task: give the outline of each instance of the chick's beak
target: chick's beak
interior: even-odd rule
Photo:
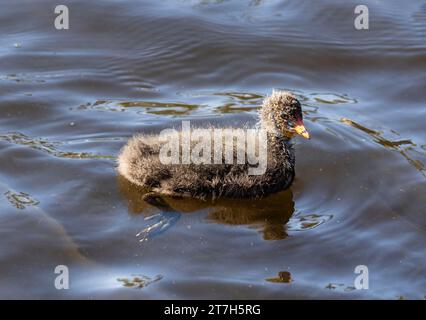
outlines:
[[[302,122],[301,120],[297,122],[295,127],[294,128],[295,132],[300,135],[307,139],[310,139],[310,136],[304,125],[303,120]]]

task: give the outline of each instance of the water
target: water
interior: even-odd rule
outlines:
[[[272,1],[105,1],[101,2],[69,1],[70,29],[62,32],[53,28],[55,0],[19,1],[5,0],[1,2],[0,21],[0,289],[0,298],[349,298],[424,299],[426,294],[425,219],[426,166],[425,104],[426,98],[426,5],[421,2],[365,1],[370,10],[370,31],[356,31],[353,26],[355,1]],[[158,132],[161,128],[178,126],[182,120],[240,125],[255,121],[257,107],[272,88],[293,90],[302,102],[311,141],[296,139],[296,179],[291,189],[258,201],[222,201],[215,203],[168,199],[169,210],[161,211],[142,201],[139,190],[117,176],[115,158],[128,138],[138,132]],[[54,285],[56,265],[67,265],[70,277],[70,290],[56,290]],[[355,266],[366,265],[369,271],[369,290],[354,290]]]

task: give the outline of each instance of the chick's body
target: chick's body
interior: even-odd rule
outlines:
[[[118,161],[118,172],[131,182],[146,189],[163,195],[189,197],[204,199],[210,197],[257,198],[288,188],[293,181],[295,161],[294,152],[290,139],[294,132],[294,127],[301,124],[302,118],[300,104],[291,93],[280,91],[274,91],[272,95],[266,98],[260,111],[260,117],[259,128],[266,131],[266,165],[262,174],[249,174],[249,166],[246,145],[242,146],[244,150],[239,150],[242,145],[236,145],[233,154],[234,160],[233,164],[214,164],[213,158],[210,163],[194,164],[166,164],[161,160],[160,151],[163,145],[158,136],[150,135],[137,135],[130,139],[121,151]],[[237,154],[241,151],[245,154],[245,163],[237,164]],[[179,136],[182,142],[182,132]]]

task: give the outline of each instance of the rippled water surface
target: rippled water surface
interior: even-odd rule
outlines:
[[[370,9],[370,30],[358,31],[353,26],[355,1],[216,1],[202,0],[130,1],[66,1],[70,11],[70,29],[60,31],[53,28],[55,0],[20,1],[2,0],[0,14],[0,298],[129,298],[144,299],[167,298],[396,298],[424,299],[426,292],[426,220],[425,216],[426,172],[426,5],[420,1],[364,1]],[[256,121],[256,111],[272,88],[293,90],[303,104],[306,125],[313,139],[307,141],[296,138],[296,180],[290,189],[257,201],[218,201],[214,203],[191,200],[167,199],[168,208],[162,211],[144,202],[138,189],[116,175],[116,156],[129,137],[138,132],[156,132],[166,127],[178,126],[183,119],[203,123],[243,125]],[[70,273],[70,290],[55,290],[55,266],[67,265]],[[355,266],[366,265],[369,270],[369,290],[354,290]]]

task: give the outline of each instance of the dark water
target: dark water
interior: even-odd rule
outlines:
[[[424,299],[426,292],[426,220],[425,216],[426,172],[426,5],[420,1],[363,1],[370,8],[370,30],[357,32],[353,26],[355,1],[215,1],[63,1],[70,9],[70,30],[60,32],[53,27],[55,1],[1,1],[0,8],[0,298],[352,298]],[[115,158],[126,140],[136,132],[158,132],[161,128],[179,125],[181,120],[241,124],[254,120],[261,101],[274,88],[294,90],[303,104],[306,125],[312,137],[311,141],[296,139],[296,179],[291,189],[259,201],[223,201],[213,204],[188,200],[170,200],[171,211],[161,212],[142,201],[139,190],[117,177]],[[54,267],[66,264],[70,274],[70,290],[54,289]],[[369,270],[369,290],[353,290],[356,265],[366,265]]]

